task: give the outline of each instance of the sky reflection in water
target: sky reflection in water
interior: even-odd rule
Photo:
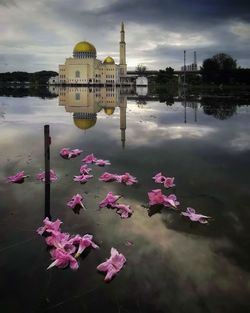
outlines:
[[[248,106],[220,106],[215,110],[206,102],[187,102],[185,123],[185,108],[179,100],[170,106],[155,100],[140,105],[135,96],[118,95],[109,90],[87,92],[87,90],[59,90],[59,97],[45,100],[33,97],[18,98],[0,97],[0,110],[3,114],[0,123],[2,135],[0,141],[1,179],[0,183],[1,199],[0,241],[1,261],[1,306],[3,312],[64,312],[75,311],[98,312],[105,309],[111,312],[241,312],[249,309],[250,280],[249,233],[249,200],[250,115]],[[63,220],[62,231],[81,234],[93,233],[95,241],[102,247],[97,251],[91,251],[85,259],[80,260],[80,268],[77,272],[55,269],[46,272],[46,268],[51,262],[43,240],[34,232],[42,223],[44,211],[44,186],[34,178],[43,167],[43,124],[50,123],[52,140],[51,151],[51,168],[55,169],[60,180],[51,185],[51,217]],[[192,224],[178,213],[167,209],[150,217],[144,205],[147,205],[147,192],[162,186],[153,182],[152,177],[160,171],[167,175],[176,177],[176,186],[173,190],[181,204],[181,211],[189,206],[206,215],[212,216],[213,220],[209,226]],[[115,247],[127,257],[127,265],[110,284],[104,284],[102,275],[97,274],[96,265],[108,258],[111,246]],[[111,210],[98,210],[98,204],[105,196],[108,191],[124,195],[122,203],[131,204],[135,212],[130,219],[123,220]],[[113,165],[102,168],[92,165],[94,178],[84,185],[73,182],[73,176],[78,175],[82,157],[92,152],[99,158],[110,160]],[[115,183],[102,183],[97,179],[105,170],[122,175],[126,170],[139,179],[139,185],[125,186]],[[76,192],[84,195],[87,210],[75,215],[66,204]],[[58,153],[62,147],[79,148],[85,150],[81,156],[70,160],[63,160]],[[7,184],[5,178],[23,169],[31,177],[21,185]],[[130,246],[126,245],[127,240],[134,243]]]

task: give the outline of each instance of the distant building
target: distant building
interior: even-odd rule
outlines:
[[[194,50],[194,62],[192,64],[186,65],[181,67],[181,71],[188,71],[186,72],[193,71],[198,71],[197,60],[196,50],[195,52]]]
[[[148,81],[147,77],[143,76],[140,76],[136,78],[136,86],[148,86]]]
[[[189,65],[184,66],[187,68],[186,69],[186,71],[198,71],[198,69],[197,64],[193,63]],[[184,71],[184,67],[183,65],[181,68],[181,71]]]
[[[108,56],[102,61],[97,59],[97,53],[94,45],[86,41],[77,42],[73,50],[73,57],[67,58],[64,64],[59,65],[59,81],[54,84],[67,85],[123,85],[129,84],[129,80],[127,77],[126,50],[125,35],[124,24],[122,21],[120,35],[120,63],[117,65],[112,57]]]

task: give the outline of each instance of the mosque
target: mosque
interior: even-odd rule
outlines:
[[[121,23],[120,40],[120,61],[117,65],[112,57],[108,56],[102,61],[97,59],[97,53],[94,45],[86,41],[77,42],[73,50],[73,57],[67,58],[64,64],[59,66],[59,76],[51,78],[50,84],[69,85],[91,85],[102,86],[111,85],[115,86],[128,85],[130,80],[127,76],[126,49],[124,23]]]

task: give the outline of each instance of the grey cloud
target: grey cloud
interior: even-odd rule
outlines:
[[[118,61],[120,21],[125,20],[128,62],[129,68],[133,68],[139,63],[144,63],[150,68],[164,68],[168,65],[178,69],[182,62],[183,50],[187,50],[192,62],[191,51],[197,50],[200,62],[218,52],[226,52],[236,58],[241,66],[250,66],[248,54],[250,46],[249,41],[250,25],[250,4],[245,1],[207,0],[200,2],[194,0],[186,1],[155,0],[157,1],[141,0],[134,1],[130,0],[119,1],[115,0],[98,0],[92,3],[88,1],[44,0],[25,0],[19,2],[0,0],[0,4],[3,8],[5,21],[3,25],[4,31],[0,43],[2,55],[0,62],[0,71],[6,71],[8,63],[13,68],[25,70],[26,62],[20,62],[20,53],[34,60],[33,66],[29,60],[29,68],[36,70],[41,69],[41,64],[47,69],[57,69],[58,63],[63,62],[65,58],[71,56],[73,47],[77,41],[86,40],[93,42],[97,49],[98,57],[102,59],[108,54],[112,55]],[[30,13],[31,18],[25,16]]]

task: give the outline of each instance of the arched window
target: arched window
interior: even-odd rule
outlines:
[[[80,71],[78,69],[75,73],[75,77],[78,78],[80,77]]]

